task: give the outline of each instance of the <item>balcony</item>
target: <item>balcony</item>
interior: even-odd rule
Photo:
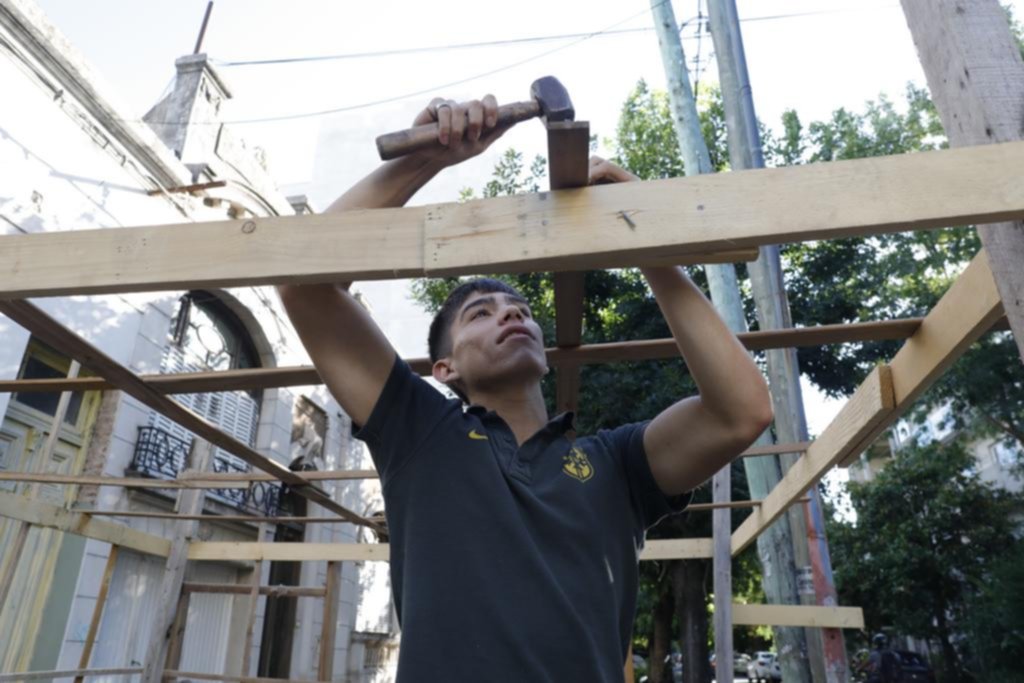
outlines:
[[[182,439],[159,427],[145,426],[139,428],[139,434],[129,471],[142,476],[157,479],[176,479],[185,466],[191,445],[190,441]],[[211,489],[206,492],[208,497],[246,513],[257,515],[276,516],[281,513],[281,484],[270,482],[252,482],[248,488]],[[221,450],[216,449],[213,462],[213,472],[224,473],[249,472],[252,467],[239,461]]]

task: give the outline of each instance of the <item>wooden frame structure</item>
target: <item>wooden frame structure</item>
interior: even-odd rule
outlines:
[[[1018,124],[1024,99],[1024,66],[1008,35],[989,35],[1004,17],[992,0],[901,0],[954,150],[588,188],[578,162],[586,162],[583,125],[548,129],[552,159],[570,159],[552,174],[554,191],[535,195],[408,208],[353,211],[338,215],[252,218],[234,221],[0,237],[0,311],[99,377],[0,382],[0,391],[64,391],[118,388],[266,473],[231,476],[202,473],[141,485],[195,491],[277,478],[337,516],[323,521],[347,521],[381,531],[383,522],[346,510],[315,485],[317,481],[374,477],[373,471],[299,474],[286,470],[171,400],[167,394],[317,383],[316,371],[308,367],[138,377],[22,298],[49,296],[535,270],[556,270],[557,345],[548,355],[558,370],[558,406],[575,406],[581,364],[675,356],[673,340],[581,346],[582,269],[642,265],[748,260],[759,245],[968,224],[1004,223],[981,228],[984,248],[925,318],[751,333],[742,337],[750,349],[877,339],[906,339],[899,353],[868,376],[832,423],[813,443],[784,445],[774,449],[803,453],[778,486],[759,502],[730,540],[732,555],[741,552],[830,469],[862,451],[889,426],[980,336],[1006,316],[1024,350],[1024,184],[1024,146]],[[0,516],[111,543],[115,559],[119,548],[185,561],[329,561],[328,582],[323,588],[285,589],[258,585],[226,587],[178,581],[165,655],[146,663],[146,680],[180,677],[251,681],[266,679],[190,674],[175,670],[184,605],[190,592],[221,591],[256,595],[278,593],[325,599],[325,639],[334,621],[331,603],[340,561],[388,560],[388,544],[219,543],[194,540],[187,532],[172,541],[108,520],[98,511],[69,509],[0,492]],[[732,605],[732,623],[862,628],[864,619],[857,608]],[[649,541],[641,560],[712,557],[712,538]],[[79,485],[135,486],[127,479],[6,472],[4,479]],[[114,560],[109,558],[87,645],[95,636]],[[207,518],[193,503],[174,516],[182,526]],[[102,672],[88,669],[88,649],[75,672],[76,680]],[[320,660],[320,680],[332,671],[329,651]],[[271,524],[281,519],[237,516],[238,520]],[[0,680],[44,676],[0,673]],[[745,503],[704,506],[721,510]],[[139,673],[136,668],[102,673]]]

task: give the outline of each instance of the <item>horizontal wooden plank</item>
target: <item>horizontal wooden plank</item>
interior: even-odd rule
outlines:
[[[781,515],[834,465],[848,456],[877,425],[892,414],[895,405],[891,373],[888,366],[878,366],[868,376],[821,435],[810,445],[805,453],[790,468],[782,479],[768,494],[733,534],[732,551],[735,556],[756,539],[758,535]]]
[[[186,480],[178,479],[171,480],[134,477],[114,477],[91,475],[77,475],[46,473],[18,472],[0,472],[0,481],[11,482],[31,482],[55,485],[76,485],[109,486],[137,489],[162,489],[247,488],[249,484],[229,481],[221,482],[205,479]],[[92,513],[93,511],[80,510],[79,511]]]
[[[331,683],[327,681],[320,681],[290,678],[286,679],[259,677],[251,677],[227,674],[220,674],[193,672],[167,669],[163,673],[163,679],[175,679],[230,682],[237,683]]]
[[[182,592],[189,593],[232,594],[251,595],[253,588],[250,584],[211,583],[195,582],[183,582]],[[264,585],[259,587],[259,594],[275,597],[323,597],[327,590],[323,587],[280,585]]]
[[[688,538],[686,539],[650,539],[646,541],[640,556],[640,560],[692,559],[711,558],[713,553],[712,538]]]
[[[797,626],[821,628],[835,628],[864,629],[865,625],[862,607],[786,605],[752,604],[742,604],[734,603],[732,607],[733,613],[733,625],[740,626]]]
[[[259,368],[210,372],[155,374],[139,375],[141,379],[159,393],[168,394],[261,389],[277,387],[317,385],[322,381],[312,365],[276,368]],[[917,329],[923,318],[904,319],[818,326],[742,333],[738,337],[748,350],[757,350],[867,341],[906,339]],[[548,364],[556,367],[568,363],[584,365],[608,362],[654,360],[678,357],[679,351],[673,338],[653,340],[640,340],[547,349]],[[99,377],[0,380],[0,392],[26,392],[93,391],[113,388],[112,384]],[[429,375],[431,365],[428,358],[411,358],[406,361],[420,374]],[[1005,328],[1005,318],[995,326]]]
[[[100,519],[82,513],[72,512],[51,504],[38,500],[32,500],[20,495],[0,493],[0,516],[113,544],[147,554],[165,557],[169,554],[170,543],[167,539],[133,529],[123,525]]]
[[[389,561],[389,543],[323,543],[301,542],[194,542],[189,545],[188,559],[200,561],[354,561]]]
[[[189,548],[188,559],[199,561],[255,561],[259,560],[280,561],[389,561],[389,543],[305,543],[227,542],[193,542]],[[696,558],[711,558],[711,539],[658,539],[647,541],[639,559],[646,560]]]
[[[217,522],[239,522],[257,524],[283,524],[287,523],[299,524],[348,523],[340,517],[328,516],[321,517],[315,516],[266,516],[226,514],[222,515],[212,514],[180,514],[172,512],[148,511],[107,511],[75,510],[94,516],[105,516],[129,518],[149,518]],[[383,518],[371,517],[373,521],[383,523]],[[212,488],[205,486],[201,488]]]
[[[667,258],[693,252],[897,231],[999,221],[1022,216],[1024,189],[1015,179],[1024,168],[1024,143],[1014,143],[769,169],[749,170],[634,183],[628,183],[428,207],[424,267],[434,275],[500,271],[588,269],[605,260],[599,267],[627,265],[634,259],[653,252]]]
[[[362,210],[333,214],[254,218],[248,220],[0,236],[0,298],[216,287],[295,282],[326,282],[504,271],[577,270],[635,265],[651,258],[673,263],[689,256],[777,243],[1024,218],[1024,186],[1015,180],[1024,174],[1024,142],[995,145],[612,185],[409,208]]]
[[[55,680],[80,677],[87,678],[113,676],[122,676],[126,677],[142,673],[142,667],[123,668],[104,668],[84,669],[22,672],[8,673],[0,673],[0,682],[38,680]]]

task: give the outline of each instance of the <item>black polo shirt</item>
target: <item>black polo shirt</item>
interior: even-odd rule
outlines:
[[[367,443],[381,478],[390,538],[390,572],[397,613],[402,629],[397,680],[401,683],[435,683],[442,681],[620,683],[635,612],[639,555],[646,527],[689,503],[690,494],[669,498],[657,488],[642,445],[646,421],[573,439],[571,413],[556,417],[520,447],[508,425],[496,414],[476,405],[464,410],[459,401],[447,399],[398,358],[367,423],[355,435]]]

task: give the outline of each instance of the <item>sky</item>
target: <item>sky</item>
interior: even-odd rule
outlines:
[[[318,0],[216,0],[202,46],[234,93],[224,113],[251,144],[265,149],[270,171],[286,194],[307,194],[315,208],[321,208],[377,165],[374,137],[406,126],[434,94],[461,100],[492,93],[502,102],[528,99],[529,84],[540,75],[555,75],[568,87],[579,120],[588,120],[602,144],[613,133],[622,103],[640,78],[656,88],[664,88],[665,78],[648,2],[604,2],[519,0],[515,3],[445,2]],[[805,123],[826,117],[838,107],[857,109],[883,94],[899,102],[907,83],[926,84],[897,0],[737,0],[757,115],[767,126],[778,128],[782,111],[795,108]],[[38,5],[89,61],[127,115],[141,117],[171,85],[176,58],[193,52],[207,0],[37,0]],[[444,173],[414,198],[413,204],[454,200],[463,187],[482,187],[501,152],[511,145],[529,157],[545,151],[542,128],[534,121],[516,127],[484,155]],[[672,0],[693,77],[705,82],[717,81],[710,34],[699,31],[707,0]],[[842,402],[825,400],[805,385],[808,420],[813,435],[821,432]],[[389,311],[406,306],[388,334],[421,324],[403,297],[370,286]],[[333,56],[346,58],[257,65],[236,65],[232,62]],[[1006,2],[1022,17],[1024,0]],[[450,46],[497,41],[503,44],[460,48]],[[520,39],[568,35],[577,37],[530,41]],[[275,117],[298,117],[257,123],[243,121]]]

